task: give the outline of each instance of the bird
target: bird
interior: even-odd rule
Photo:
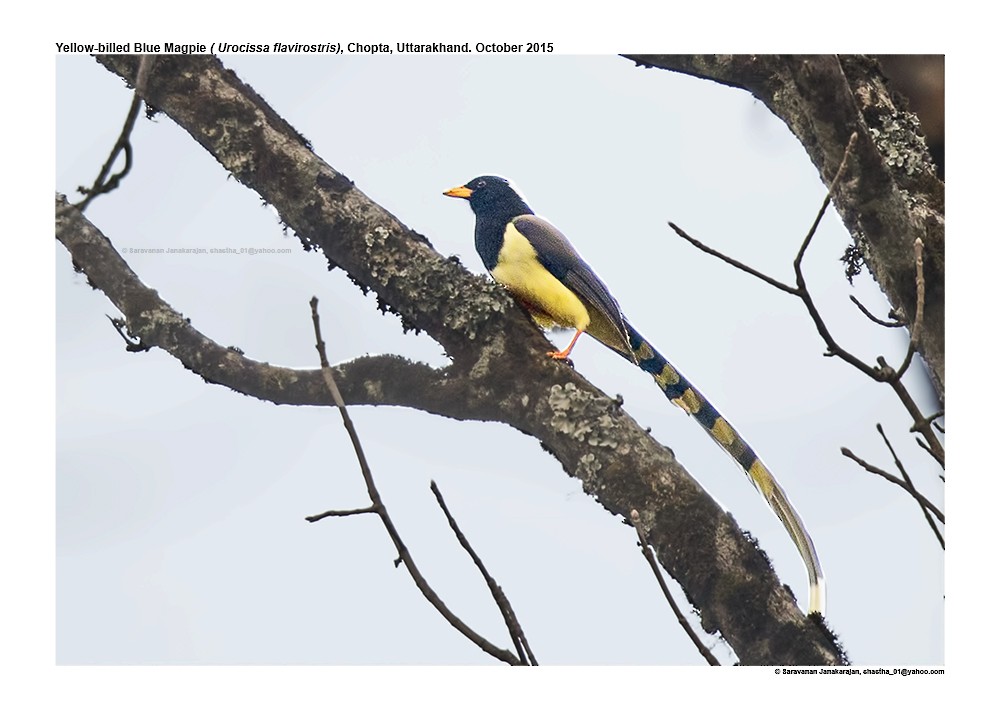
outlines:
[[[567,361],[580,336],[586,333],[651,375],[668,399],[694,418],[709,435],[739,465],[781,521],[805,563],[809,584],[808,612],[825,616],[825,581],[814,543],[784,490],[753,449],[697,388],[692,384],[630,324],[610,290],[560,230],[549,221],[535,214],[510,181],[500,176],[482,175],[442,193],[449,197],[467,199],[475,216],[475,247],[490,275],[516,299],[542,328],[561,327],[576,331],[565,349],[547,353],[553,359]]]

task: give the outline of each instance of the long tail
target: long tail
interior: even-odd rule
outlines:
[[[790,535],[806,566],[809,582],[809,613],[825,614],[825,583],[817,553],[803,522],[785,493],[774,477],[754,451],[732,426],[698,390],[690,383],[626,321],[634,360],[642,369],[651,374],[669,400],[690,414],[728,454],[742,467],[759,492],[763,495]]]

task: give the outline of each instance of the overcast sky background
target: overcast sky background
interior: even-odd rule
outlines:
[[[826,192],[817,172],[782,122],[745,92],[606,56],[270,57],[224,56],[222,60],[311,142],[318,154],[445,255],[457,255],[472,272],[485,272],[473,246],[472,210],[440,192],[489,171],[513,179],[535,211],[556,223],[604,279],[631,321],[734,423],[781,481],[813,536],[828,582],[828,620],[855,664],[935,665],[944,662],[944,556],[918,508],[904,493],[840,456],[841,445],[884,468],[892,462],[874,427],[881,421],[921,491],[945,510],[936,467],[908,436],[909,420],[890,392],[828,357],[801,304],[695,250],[666,227],[672,220],[694,236],[780,279],[791,280],[791,262]],[[56,557],[57,663],[72,664],[494,664],[432,611],[401,567],[379,522],[369,515],[305,523],[306,514],[367,504],[363,481],[336,410],[272,406],[205,383],[160,350],[129,354],[105,316],[119,313],[74,270],[62,245],[55,252],[57,375]],[[384,499],[421,570],[451,608],[494,642],[504,645],[506,630],[475,569],[457,545],[427,486],[434,478],[456,518],[511,601],[542,664],[703,664],[662,599],[630,529],[600,507],[530,438],[501,425],[454,421],[403,408],[350,408]],[[275,365],[315,367],[308,298],[317,295],[331,362],[393,352],[440,366],[447,361],[430,337],[407,334],[318,253],[306,253],[255,194],[238,183],[166,116],[139,121],[133,136],[135,166],[118,191],[93,203],[86,214],[112,241],[141,279],[212,339]],[[738,467],[639,370],[587,337],[573,351],[577,370],[624,405],[760,543],[803,606],[808,595],[804,567],[784,529]],[[67,193],[92,181],[120,130],[131,96],[121,80],[86,56],[59,56],[56,63],[56,190]],[[849,287],[838,259],[851,239],[831,209],[810,248],[804,268],[811,289],[837,341],[863,359],[901,359],[907,336],[866,321],[847,298],[852,292],[880,316],[888,304],[866,273]],[[291,248],[283,255],[129,254],[127,248]],[[908,385],[926,409],[932,400],[916,365]],[[718,637],[707,640],[724,664],[738,660]]]

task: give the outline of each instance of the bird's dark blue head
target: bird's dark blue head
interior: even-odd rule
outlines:
[[[485,175],[474,178],[464,185],[453,188],[444,192],[447,196],[468,199],[476,217],[475,230],[475,247],[488,270],[492,271],[497,264],[507,225],[517,216],[534,214],[530,208],[519,194],[506,179],[498,176]]]
[[[515,216],[534,213],[517,191],[513,188],[508,180],[499,176],[485,175],[475,178],[464,185],[445,191],[444,195],[468,199],[472,209],[477,217],[490,216],[505,223]]]

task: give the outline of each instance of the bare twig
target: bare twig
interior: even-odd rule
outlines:
[[[853,133],[849,141],[837,172],[830,184],[826,195],[813,223],[803,241],[793,263],[797,286],[792,287],[721,253],[694,239],[673,223],[669,223],[672,229],[698,248],[755,277],[782,291],[799,297],[805,305],[828,349],[828,354],[838,356],[877,381],[883,382],[876,369],[866,364],[840,347],[834,340],[818,311],[808,291],[801,268],[804,255],[843,175],[849,158],[857,139],[857,134]]]
[[[836,175],[831,182],[826,197],[793,262],[797,286],[793,289],[688,238],[696,246],[757,277],[778,288],[799,296],[803,302],[817,330],[827,345],[827,354],[841,358],[874,380],[889,384],[914,421],[912,431],[920,433],[917,441],[943,468],[944,464],[944,449],[931,427],[930,422],[936,415],[925,418],[902,381],[902,377],[908,369],[919,342],[924,313],[925,283],[923,268],[923,241],[918,237],[914,242],[916,286],[916,315],[910,330],[910,341],[904,358],[898,369],[891,368],[882,356],[878,357],[876,367],[870,366],[837,344],[825,323],[808,290],[802,269],[802,262],[806,251],[845,171],[849,157],[857,140],[857,133],[852,133]],[[880,424],[876,426],[893,457],[902,479],[863,461],[844,447],[842,452],[870,472],[880,475],[903,488],[915,499],[943,549],[946,542],[931,516],[932,511],[943,524],[945,516],[928,500],[918,492],[883,431]],[[892,326],[874,317],[857,299],[850,297],[866,316],[879,324]]]
[[[146,89],[146,85],[151,71],[156,59],[154,55],[141,55],[132,101],[121,132],[98,176],[90,188],[78,188],[86,197],[77,205],[81,212],[85,211],[92,200],[99,195],[108,193],[117,188],[121,181],[130,172],[132,165],[132,148],[130,140],[131,133],[134,128]],[[121,171],[106,179],[120,152],[125,153],[125,165]]]
[[[892,368],[881,357],[877,358],[877,366],[869,365],[839,345],[832,336],[808,290],[802,269],[804,256],[846,170],[849,160],[857,141],[857,133],[852,133],[844,151],[843,157],[822,204],[793,261],[796,284],[794,288],[766,275],[695,240],[673,223],[669,223],[673,230],[700,249],[757,278],[787,293],[798,296],[804,304],[818,332],[827,346],[826,355],[840,358],[877,382],[889,384],[914,421],[916,430],[924,437],[924,446],[940,465],[944,467],[944,448],[929,426],[921,422],[924,416],[901,381],[902,374],[907,370],[918,342],[923,316],[924,279],[923,274],[923,242],[918,238],[914,243],[914,250],[917,258],[916,277],[918,300],[916,312],[917,318],[911,330],[911,340],[905,358],[898,371]],[[852,298],[871,319],[879,321],[860,305],[856,299]]]
[[[828,191],[813,223],[803,241],[793,263],[796,280],[797,293],[802,300],[817,330],[827,345],[828,354],[842,359],[876,381],[883,382],[877,370],[844,349],[833,338],[808,291],[802,268],[802,264],[805,253],[831,200],[833,195],[843,176],[849,158],[857,139],[857,132],[852,134],[837,172],[830,184]]]
[[[923,507],[927,509],[935,515],[941,523],[945,523],[945,516],[929,499],[907,485],[903,480],[888,472],[863,460],[846,447],[842,447],[841,451],[843,455],[853,460],[863,468],[869,472],[880,476],[892,483],[902,488],[907,492]]]
[[[916,442],[918,446],[925,450],[930,456],[936,460],[938,460],[933,450],[929,447],[927,443],[919,437],[917,437]]]
[[[847,164],[857,142],[858,135],[855,130],[851,135],[845,148],[841,162],[835,175],[828,187],[828,191],[812,225],[803,242],[793,264],[796,270],[796,276],[802,286],[800,268],[805,252],[815,233],[832,199],[833,195],[845,172]]]
[[[681,237],[699,249],[708,254],[718,258],[738,269],[751,275],[784,292],[795,295],[800,294],[796,289],[765,274],[704,244],[691,236],[674,223],[668,221],[668,225]]]
[[[904,326],[903,322],[897,319],[889,321],[879,319],[866,308],[864,306],[854,295],[849,295],[850,300],[854,303],[865,316],[875,323],[888,328],[899,328]]]
[[[130,172],[132,165],[132,149],[129,137],[135,123],[142,100],[136,95],[133,100],[120,136],[113,147],[106,162],[102,167],[92,186],[88,188],[80,186],[78,190],[86,195],[78,205],[80,211],[85,211],[92,200],[99,195],[108,193],[117,188],[123,178]],[[122,170],[107,179],[112,167],[118,156],[123,151],[125,156],[125,163]]]
[[[653,572],[661,589],[678,621],[700,653],[710,665],[719,666],[719,662],[704,644],[693,630],[672,596],[660,570],[650,546],[640,525],[640,515],[636,509],[631,509],[630,516],[633,526],[636,530],[642,552]]]
[[[483,577],[501,612],[523,665],[538,665],[512,607],[502,589],[491,576],[485,566],[472,547],[449,510],[442,495],[433,479],[429,485],[458,541],[470,556]]]
[[[357,433],[336,383],[325,352],[325,343],[322,338],[318,313],[318,298],[314,297],[310,301],[317,350],[319,354],[324,380],[341,414],[343,422],[353,445],[372,504],[371,509],[380,518],[398,553],[399,561],[405,566],[421,593],[450,624],[476,645],[495,658],[512,665],[522,664],[519,658],[508,651],[495,646],[470,628],[448,608],[423,577],[396,529],[382,500],[376,486]],[[314,518],[348,514],[358,514],[365,511],[329,511]]]
[[[906,470],[887,437],[880,423],[876,423],[876,428],[883,439],[893,458],[897,468],[900,472],[905,483],[911,495],[916,497],[918,494]],[[922,502],[920,506],[930,527],[937,537],[942,549],[946,546],[943,537],[930,516],[927,506]],[[943,523],[943,514],[941,517]]]
[[[310,523],[329,517],[340,517],[363,514],[378,514],[377,509],[373,506],[346,510],[329,510],[319,514],[305,517],[305,519]]]

